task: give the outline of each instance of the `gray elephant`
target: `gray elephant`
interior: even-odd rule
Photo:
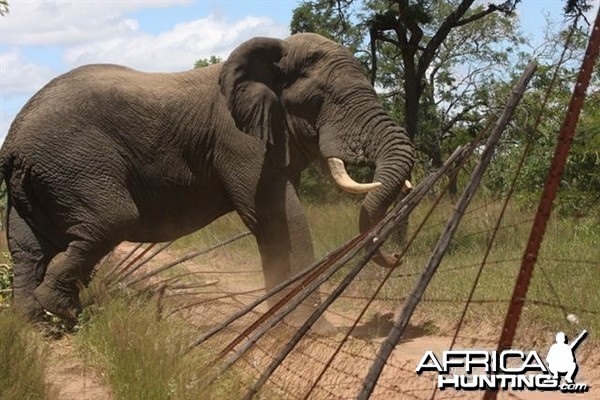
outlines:
[[[79,287],[88,283],[93,266],[121,241],[150,242],[169,241],[202,228],[229,211],[236,211],[256,238],[261,257],[266,286],[272,287],[315,261],[309,228],[297,194],[301,171],[314,159],[327,160],[337,183],[348,192],[368,192],[361,208],[359,227],[364,231],[379,219],[398,195],[413,165],[413,149],[405,131],[387,115],[358,63],[347,49],[316,34],[298,34],[283,40],[257,37],[241,44],[224,63],[180,73],[143,73],[117,65],[92,65],[81,67],[56,78],[39,91],[17,116],[0,151],[1,171],[8,188],[8,240],[14,264],[14,307],[35,319],[44,309],[64,318],[73,318],[80,310]],[[345,171],[344,164],[375,166],[374,183],[361,184],[353,181]],[[374,259],[385,266],[394,262],[393,257],[379,252]],[[48,263],[60,252],[60,262]]]

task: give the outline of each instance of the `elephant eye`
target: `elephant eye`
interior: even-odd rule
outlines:
[[[323,101],[322,96],[315,94],[303,98],[303,99],[289,104],[289,111],[296,116],[305,120],[311,124],[314,124],[318,117],[320,113]]]
[[[312,93],[309,97],[307,102],[310,107],[314,109],[312,110],[317,110],[321,108],[323,101],[323,96],[319,93]]]
[[[314,123],[318,117],[324,102],[323,90],[320,84],[313,78],[305,77],[300,77],[285,91],[284,104],[289,113],[305,120],[310,123]]]

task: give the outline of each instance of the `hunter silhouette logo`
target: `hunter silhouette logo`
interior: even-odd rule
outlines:
[[[552,345],[546,358],[548,369],[552,372],[553,378],[558,379],[560,374],[566,374],[566,382],[569,384],[574,384],[574,378],[578,369],[574,353],[577,347],[587,335],[587,331],[585,329],[571,344],[567,344],[567,338],[563,332],[558,332],[556,335],[556,343]]]
[[[453,388],[459,390],[498,390],[502,389],[519,390],[533,390],[554,391],[559,390],[564,393],[588,392],[589,386],[585,383],[576,383],[574,380],[578,370],[575,354],[576,349],[587,336],[588,332],[584,330],[569,344],[564,333],[559,331],[556,335],[556,342],[549,349],[545,364],[535,351],[525,352],[518,350],[511,349],[500,352],[477,350],[454,350],[446,351],[438,358],[433,351],[427,351],[422,358],[416,369],[417,374],[429,371],[438,373],[438,388],[442,389]],[[561,384],[561,378],[564,374],[565,382]]]

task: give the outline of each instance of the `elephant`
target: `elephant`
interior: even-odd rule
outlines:
[[[335,182],[346,191],[366,194],[360,209],[359,228],[363,232],[379,220],[398,196],[410,175],[414,159],[413,148],[405,130],[387,114],[361,65],[344,46],[316,34],[303,33],[280,39],[257,37],[240,44],[223,63],[177,73],[145,73],[119,65],[101,64],[81,66],[52,80],[28,101],[15,119],[0,150],[0,173],[7,186],[7,237],[14,264],[13,301],[15,309],[35,320],[46,311],[65,319],[73,319],[81,310],[79,290],[88,283],[95,264],[122,242],[167,242],[200,229],[224,214],[235,211],[255,237],[259,250],[266,288],[271,288],[310,265],[315,259],[307,218],[298,198],[301,171],[316,159],[329,166]],[[374,167],[373,183],[356,183],[345,170],[345,164]],[[395,256],[379,250],[373,261],[385,266],[395,264]]]

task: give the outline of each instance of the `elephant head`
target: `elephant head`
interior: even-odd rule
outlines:
[[[296,34],[285,40],[257,38],[248,41],[237,48],[223,65],[220,75],[219,84],[238,129],[258,138],[265,143],[269,160],[280,168],[287,168],[298,173],[312,158],[319,157],[327,162],[336,183],[344,190],[355,193],[368,192],[362,204],[359,221],[360,230],[365,231],[380,219],[405,186],[413,164],[413,148],[405,131],[386,113],[362,68],[349,51],[337,43],[315,34]],[[363,184],[355,182],[347,173],[344,164],[375,167],[374,182]],[[394,257],[379,252],[373,259],[381,265],[389,266],[395,263]]]

